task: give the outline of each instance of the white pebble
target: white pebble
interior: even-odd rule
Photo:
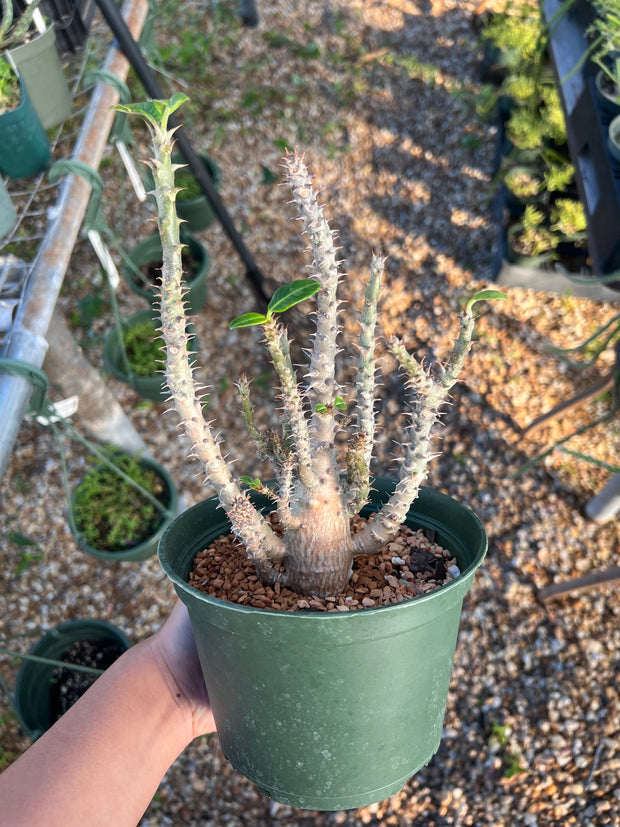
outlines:
[[[461,573],[459,568],[457,565],[453,565],[448,567],[448,571],[451,576],[455,579],[459,578]]]
[[[391,558],[391,563],[394,565],[406,565],[406,561],[402,558],[397,556],[395,556]]]

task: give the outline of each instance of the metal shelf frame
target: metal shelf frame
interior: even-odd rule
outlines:
[[[11,330],[3,346],[0,356],[41,368],[48,348],[46,335],[88,204],[91,193],[91,183],[81,175],[68,174],[62,181],[50,222],[29,273]],[[119,102],[119,92],[114,86],[101,82],[94,87],[71,158],[86,164],[96,171],[99,166],[116,113],[109,109]],[[33,387],[26,378],[0,373],[0,478],[6,469],[24,416],[28,409]],[[122,8],[122,16],[134,39],[138,40],[148,13],[148,0],[126,0]],[[107,53],[103,68],[121,81],[126,79],[131,64],[114,44]]]

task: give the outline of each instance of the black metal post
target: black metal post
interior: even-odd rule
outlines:
[[[246,267],[246,274],[261,304],[268,304],[269,298],[265,292],[263,276],[236,229],[213,184],[210,177],[177,118],[170,117],[170,126],[179,126],[175,136],[177,145],[180,151],[211,205],[215,214]],[[162,99],[166,96],[143,56],[138,44],[133,38],[119,10],[113,0],[96,0],[102,14],[116,38],[119,48],[124,54],[134,69],[146,92],[153,99]]]

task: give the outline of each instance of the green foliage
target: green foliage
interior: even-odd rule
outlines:
[[[556,249],[560,239],[551,230],[547,224],[545,213],[533,205],[528,205],[525,209],[522,221],[516,236],[519,252],[535,257],[550,253]]]
[[[567,240],[582,237],[587,229],[587,218],[582,204],[579,200],[566,198],[560,198],[553,205],[551,209],[551,229],[560,234]]]
[[[8,535],[9,542],[13,543],[22,549],[20,560],[15,570],[15,576],[18,577],[28,568],[31,563],[42,559],[43,554],[36,541],[29,538],[18,531],[10,531]],[[28,551],[27,548],[34,548],[34,551]]]
[[[6,60],[0,57],[0,114],[15,109],[21,101],[21,91],[18,77]]]
[[[158,99],[130,104],[118,104],[111,109],[127,114],[140,114],[150,126],[155,127],[163,124],[167,126],[169,118],[182,104],[189,100],[189,97],[183,93],[176,93],[169,99]]]
[[[508,3],[504,11],[495,13],[481,34],[483,40],[494,45],[503,55],[505,63],[515,65],[526,63],[536,59],[544,46],[541,40],[540,9],[536,3]]]
[[[107,307],[107,302],[99,295],[95,294],[91,294],[77,301],[75,309],[72,310],[71,320],[74,325],[79,326],[90,332],[94,321],[102,317]]]
[[[477,302],[482,301],[486,301],[502,299],[507,299],[507,295],[500,291],[492,289],[487,289],[480,291],[470,298],[466,304],[466,312],[469,313]]]
[[[131,326],[123,330],[123,341],[129,365],[133,373],[138,376],[152,376],[161,369],[165,360],[165,352],[163,342],[153,321],[146,321]]]
[[[612,94],[616,101],[620,101],[620,3],[616,0],[593,0],[593,5],[596,11],[596,16],[588,30],[588,34],[592,40],[592,60],[599,67],[610,82]]]
[[[14,13],[14,9],[12,0],[1,0],[2,12],[2,16],[0,26],[0,51],[12,48],[19,45],[26,40],[32,29],[33,25],[33,19],[35,12],[39,6],[40,0],[34,0],[25,6],[20,17],[15,20]]]
[[[190,170],[179,170],[175,176],[175,184],[180,190],[177,195],[177,201],[186,201],[201,197],[204,194],[201,187]]]
[[[549,192],[558,192],[566,190],[573,182],[575,170],[572,163],[560,163],[552,161],[547,167],[544,172],[544,188]]]
[[[502,88],[504,93],[512,100],[521,103],[529,102],[538,96],[538,85],[536,79],[530,75],[522,74],[517,74],[508,76],[505,81]]]
[[[544,145],[545,133],[544,125],[538,109],[527,107],[516,107],[511,113],[506,125],[506,136],[518,150],[533,150],[542,149]]]
[[[135,546],[146,540],[162,522],[162,514],[132,485],[107,466],[94,466],[89,470],[75,492],[73,502],[73,514],[76,527],[90,546],[103,551],[122,551]],[[156,472],[141,465],[138,458],[124,453],[111,457],[113,465],[125,473],[128,477],[162,502],[166,491],[164,481]]]
[[[251,313],[244,314],[233,319],[230,324],[231,329],[260,325],[269,321],[275,313],[283,312],[311,297],[320,289],[320,284],[312,279],[302,279],[284,285],[276,290],[268,305],[267,314]]]
[[[536,170],[532,170],[520,167],[513,167],[506,172],[504,180],[506,186],[517,198],[524,199],[532,198],[539,195],[543,187],[543,180]]]
[[[287,48],[295,55],[304,59],[313,59],[320,57],[320,50],[317,44],[313,40],[306,44],[298,42],[278,32],[274,32],[268,31],[263,34],[263,39],[273,48]]]

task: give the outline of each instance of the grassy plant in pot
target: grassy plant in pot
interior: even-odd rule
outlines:
[[[453,353],[445,364],[426,369],[396,339],[389,343],[412,392],[411,418],[403,439],[399,480],[373,480],[370,476],[375,424],[374,402],[376,313],[384,260],[374,255],[360,325],[357,393],[340,388],[334,375],[340,314],[337,290],[340,277],[333,235],[319,206],[303,161],[296,154],[286,158],[288,180],[314,255],[315,276],[277,289],[265,314],[247,313],[231,322],[235,328],[260,325],[277,374],[282,408],[282,434],[260,432],[254,418],[248,381],[239,381],[243,415],[259,454],[272,460],[276,481],[271,485],[249,478],[236,478],[221,452],[219,435],[204,421],[201,400],[186,354],[179,228],[174,202],[173,130],[167,131],[168,117],[187,97],[176,94],[171,100],[121,106],[121,111],[141,114],[150,126],[160,230],[164,254],[161,296],[161,324],[167,352],[166,380],[187,435],[218,496],[198,504],[173,521],[160,541],[160,562],[188,608],[223,751],[232,764],[274,799],[297,807],[332,810],[358,807],[388,797],[435,754],[440,741],[462,602],[486,550],[486,532],[475,514],[452,499],[421,486],[431,454],[432,430],[469,350],[474,325],[473,306],[478,300],[503,296],[496,291],[482,291],[465,304]],[[428,529],[457,566],[441,587],[417,596],[407,586],[406,560],[385,549],[405,524],[408,530]],[[292,364],[287,333],[278,320],[281,312],[315,295],[316,325],[305,385],[301,386]],[[235,585],[227,595],[210,594],[189,584],[211,579],[194,561],[217,565],[218,545],[224,568],[207,586],[207,591],[226,581],[245,582],[245,572],[234,569],[228,545],[231,528],[244,549],[241,566],[249,559],[255,590],[272,602],[269,607]],[[381,586],[374,600],[367,594],[353,605],[357,565],[378,562]],[[338,461],[337,444],[350,408],[352,430],[343,465]],[[400,568],[387,577],[379,562]],[[352,530],[359,512],[370,518]]]
[[[143,309],[124,319],[118,318],[116,324],[107,333],[104,340],[104,361],[111,373],[122,381],[128,383],[142,398],[157,402],[165,402],[168,396],[162,370],[165,359],[164,345],[153,310]],[[188,324],[189,335],[188,340],[192,360],[198,347],[193,325]]]
[[[157,463],[145,457],[136,457],[115,451],[98,451],[99,463],[93,465],[76,488],[70,501],[68,514],[70,529],[78,545],[89,554],[100,559],[114,561],[141,561],[155,554],[160,536],[168,522],[177,512],[177,492],[173,481],[165,469]]]
[[[106,366],[115,377],[128,384],[143,398],[156,402],[164,402],[167,397],[162,372],[162,366],[164,358],[163,343],[157,329],[157,324],[152,310],[146,309],[137,312],[122,320],[108,331],[104,340],[104,359]]]

